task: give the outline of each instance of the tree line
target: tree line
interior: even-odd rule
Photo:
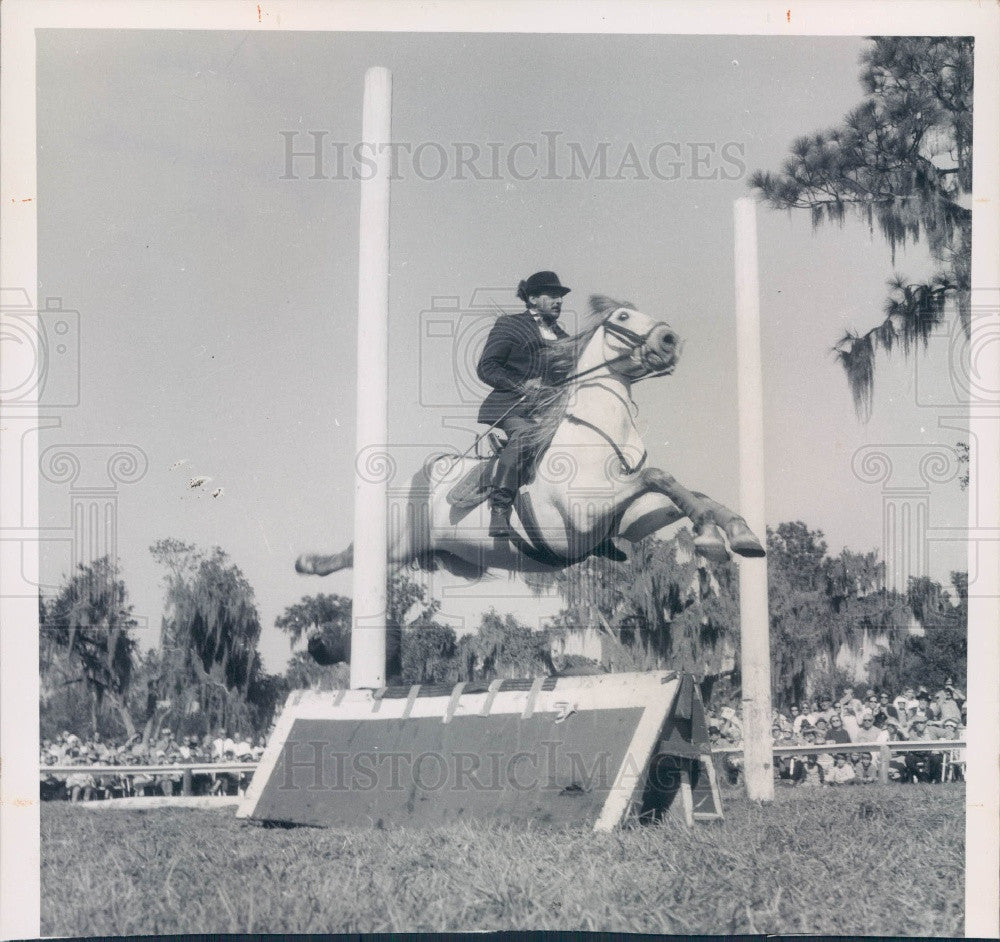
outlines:
[[[250,581],[220,547],[208,551],[168,538],[150,547],[164,574],[165,599],[158,644],[140,654],[133,607],[118,569],[106,558],[78,568],[52,597],[39,599],[42,733],[52,736],[62,729],[106,735],[154,735],[164,725],[183,735],[202,735],[221,727],[233,732],[264,732],[289,691],[313,686],[346,687],[349,678],[351,600],[337,594],[308,595],[285,609],[274,623],[288,638],[294,651],[283,673],[265,672],[257,649],[262,627]],[[486,610],[476,630],[459,636],[441,617],[440,604],[405,572],[393,575],[388,591],[389,682],[435,684],[550,675],[555,672],[631,671],[664,668],[689,670],[721,686],[720,696],[739,690],[739,590],[735,563],[711,564],[695,556],[690,531],[681,528],[671,539],[648,538],[622,563],[594,557],[531,583],[535,593],[556,592],[563,608],[539,630],[510,613]],[[776,703],[787,703],[861,679],[887,689],[966,680],[967,575],[955,571],[947,588],[927,578],[911,579],[907,592],[886,589],[884,566],[875,552],[830,554],[822,533],[797,520],[767,531],[773,695]]]

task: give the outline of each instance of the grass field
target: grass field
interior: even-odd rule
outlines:
[[[179,810],[93,812],[58,803],[42,807],[42,933],[48,935],[219,932],[343,932],[529,929],[601,930],[676,933],[818,933],[844,935],[961,935],[963,922],[964,840],[963,786],[892,786],[838,790],[780,789],[774,805],[761,808],[739,797],[727,798],[725,823],[700,824],[691,830],[674,821],[598,835],[581,830],[547,831],[464,825],[429,831],[340,831],[267,828],[236,820],[227,812]]]

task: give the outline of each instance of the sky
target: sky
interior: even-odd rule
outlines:
[[[470,336],[459,331],[458,351],[428,325],[482,323],[492,308],[469,306],[488,297],[516,311],[515,285],[534,270],[553,269],[571,288],[563,318],[571,319],[592,292],[622,297],[668,321],[685,340],[683,358],[674,376],[637,385],[635,395],[651,459],[691,486],[735,507],[738,478],[732,207],[754,169],[777,169],[795,136],[832,126],[858,101],[859,38],[106,31],[51,30],[38,32],[38,292],[78,314],[79,340],[58,369],[78,377],[79,402],[69,409],[42,405],[60,424],[40,435],[40,448],[130,444],[146,458],[142,479],[117,487],[117,551],[146,646],[156,642],[162,609],[162,578],[148,547],[163,536],[225,549],[254,586],[264,628],[260,647],[267,669],[281,671],[291,649],[273,619],[307,593],[350,593],[350,573],[309,580],[292,571],[300,552],[340,549],[351,541],[359,188],[350,159],[338,175],[335,154],[360,140],[363,75],[372,64],[393,70],[393,139],[411,147],[392,185],[390,317],[390,442],[414,468],[431,451],[470,444],[479,394],[467,382]],[[808,215],[759,209],[767,524],[798,519],[823,532],[832,552],[881,548],[886,484],[859,479],[855,453],[880,448],[893,455],[892,487],[924,486],[917,470],[923,456],[964,438],[948,370],[955,348],[945,330],[918,361],[880,358],[872,418],[859,423],[842,371],[829,350],[845,331],[877,324],[892,271],[917,279],[934,269],[922,245],[896,252],[859,220],[813,230]],[[538,625],[559,607],[504,576],[469,585],[436,574],[428,584],[452,625],[468,631],[491,604]],[[931,529],[965,526],[967,497],[953,479],[926,487]],[[69,527],[70,486],[41,481],[41,525]],[[963,542],[931,541],[928,573],[941,581],[967,564]],[[43,581],[53,587],[71,567],[65,543],[42,546]],[[572,154],[592,155],[606,145],[609,173],[572,180]],[[311,131],[322,135],[324,165],[285,154],[312,148]],[[482,157],[462,170],[455,147]]]

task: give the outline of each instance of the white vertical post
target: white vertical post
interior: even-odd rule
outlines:
[[[735,252],[735,297],[737,332],[737,399],[739,412],[740,484],[739,492],[740,512],[752,530],[763,540],[766,529],[764,496],[763,389],[760,330],[756,204],[752,198],[736,199],[734,206]],[[772,801],[774,797],[768,600],[766,559],[740,558],[741,671],[744,750],[744,774],[749,798],[756,801]]]
[[[389,462],[379,457],[388,447],[388,320],[390,160],[392,75],[388,69],[373,66],[365,75],[362,134],[363,147],[376,164],[376,171],[361,184],[358,308],[356,443],[353,581],[353,614],[350,667],[351,688],[378,688],[385,685],[386,667],[387,489],[387,479],[382,472]]]

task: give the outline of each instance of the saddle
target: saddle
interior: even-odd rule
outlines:
[[[496,456],[479,457],[476,463],[459,481],[455,483],[446,496],[447,503],[461,511],[467,511],[473,509],[487,499],[490,492],[497,460]]]
[[[498,457],[506,442],[494,432],[490,432],[486,437],[489,443],[492,453],[487,455],[475,454],[476,463],[450,490],[446,496],[447,503],[461,512],[466,512],[472,510],[488,498],[491,488]]]
[[[455,483],[446,495],[447,502],[460,513],[467,513],[488,499],[491,489],[498,457],[506,442],[491,431],[487,436],[492,452],[488,455],[475,454],[476,462],[470,470]],[[608,537],[592,550],[592,555],[605,557],[617,562],[625,562],[627,558]],[[531,483],[534,477],[535,459],[528,463],[524,479],[519,488]]]

